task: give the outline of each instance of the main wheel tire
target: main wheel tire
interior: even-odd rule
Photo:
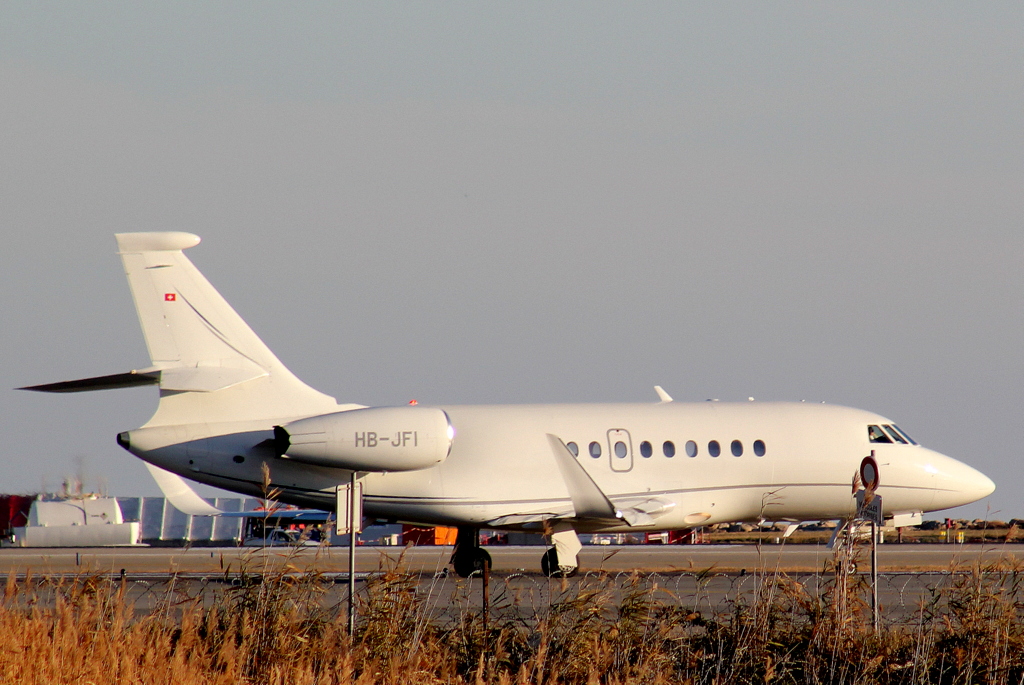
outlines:
[[[452,561],[456,574],[463,578],[467,578],[471,576],[475,573],[482,573],[485,566],[490,567],[492,562],[489,553],[485,550],[478,547],[473,549],[471,554],[463,555],[456,555]]]
[[[550,547],[541,558],[541,568],[543,575],[552,578],[565,578],[575,576],[578,570],[578,566],[574,566],[571,570],[565,571],[559,566],[558,561],[556,548]]]

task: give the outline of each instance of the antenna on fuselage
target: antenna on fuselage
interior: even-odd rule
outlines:
[[[661,403],[673,402],[673,398],[659,385],[655,385],[654,389],[657,394],[659,398]]]

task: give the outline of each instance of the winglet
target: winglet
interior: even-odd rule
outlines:
[[[655,385],[654,389],[660,399],[661,403],[673,402],[673,398],[659,385]]]

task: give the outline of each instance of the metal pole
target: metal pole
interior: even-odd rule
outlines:
[[[350,639],[354,638],[355,622],[355,605],[354,601],[355,587],[355,564],[356,542],[356,524],[355,520],[356,506],[356,472],[352,471],[350,480],[348,508],[349,512],[349,534],[350,538],[349,551],[349,577],[348,582],[349,586],[348,609],[348,627]]]
[[[876,520],[871,520],[871,575],[872,597],[873,631],[877,632],[879,625],[878,578],[877,544],[878,538],[878,528]]]
[[[486,559],[483,564],[482,575],[482,590],[483,594],[482,601],[483,624],[483,628],[485,635],[488,629],[489,607],[489,593],[490,563]]]

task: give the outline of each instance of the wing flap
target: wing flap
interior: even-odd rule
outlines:
[[[521,513],[503,516],[487,521],[489,525],[497,527],[510,526],[521,526],[527,528],[541,528],[546,521],[570,519],[574,517],[574,513],[572,509],[561,509],[563,510]]]

